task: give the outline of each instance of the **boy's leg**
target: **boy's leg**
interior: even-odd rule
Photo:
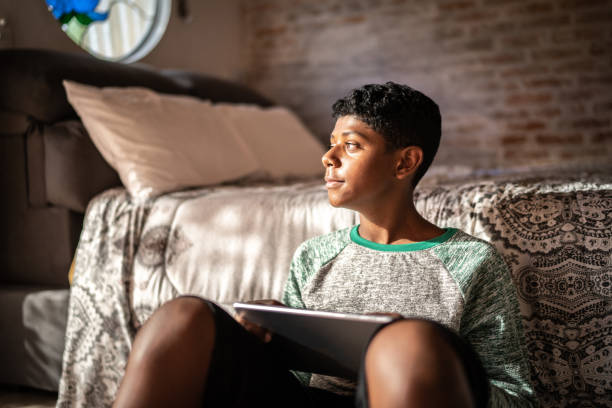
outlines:
[[[214,346],[215,328],[214,316],[210,308],[198,298],[182,297],[168,302],[156,311],[139,331],[135,339],[128,361],[125,374],[120,387],[113,407],[167,407],[171,406],[194,407],[200,406],[204,394],[208,371]]]
[[[221,308],[212,303],[196,297],[181,297],[164,304],[143,326],[136,337],[123,380],[115,402],[114,407],[162,407],[166,406],[199,407],[287,406],[304,407],[310,406],[309,398],[299,381],[282,365],[262,342],[244,329]]]
[[[375,335],[370,343],[364,359],[358,392],[358,403],[364,407],[406,407],[410,406],[429,407],[485,407],[488,399],[488,383],[485,372],[476,354],[466,342],[449,329],[435,322],[416,319],[412,320],[404,319],[386,326]]]

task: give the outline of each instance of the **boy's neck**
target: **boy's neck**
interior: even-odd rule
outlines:
[[[359,235],[364,239],[381,244],[403,244],[426,241],[434,238],[443,234],[444,230],[431,223],[422,217],[417,211],[413,202],[412,194],[410,194],[409,200],[402,202],[398,202],[396,206],[386,206],[386,208],[366,213],[360,210],[360,220]]]

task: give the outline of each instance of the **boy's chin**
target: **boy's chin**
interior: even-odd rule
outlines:
[[[336,207],[336,208],[341,207],[341,200],[338,199],[334,194],[330,194],[330,192],[328,192],[328,202],[329,202],[331,206]]]
[[[331,206],[335,207],[336,208],[349,208],[349,203],[345,201],[347,200],[342,200],[332,196],[328,195],[328,200]]]
[[[333,200],[329,200],[330,205],[333,207],[338,208],[342,208],[343,206],[339,203]]]

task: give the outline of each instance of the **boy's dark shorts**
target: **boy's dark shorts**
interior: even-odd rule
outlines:
[[[266,344],[247,331],[220,307],[211,302],[205,301],[211,309],[215,318],[216,331],[215,342],[204,399],[204,407],[254,407],[258,406],[307,408],[316,407],[368,407],[367,398],[367,387],[362,363],[355,396],[341,396],[328,391],[305,386],[289,370],[271,344]],[[485,371],[477,355],[465,341],[455,333],[442,325],[431,322],[440,330],[440,334],[453,348],[462,361],[476,402],[476,407],[486,407],[488,399],[488,382]]]

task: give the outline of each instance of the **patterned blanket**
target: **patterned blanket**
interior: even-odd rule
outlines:
[[[430,191],[421,191],[416,200],[419,210],[429,219],[439,225],[452,225],[493,243],[509,265],[518,291],[533,384],[542,407],[612,406],[612,307],[612,172],[605,174],[582,174],[560,177],[517,177],[513,180],[499,180],[450,186],[441,186]]]
[[[71,293],[67,337],[58,407],[110,406],[124,371],[131,344],[138,327],[165,301],[187,293],[208,297],[227,307],[234,301],[261,298],[279,298],[286,278],[289,261],[297,244],[310,237],[358,223],[355,213],[330,207],[320,182],[262,187],[219,187],[168,194],[146,203],[134,203],[123,189],[110,190],[96,198],[89,206],[75,262],[75,276]],[[611,406],[612,380],[610,295],[612,260],[612,174],[590,174],[503,177],[421,186],[415,198],[418,210],[437,225],[456,227],[495,244],[510,266],[519,295],[534,386],[544,407],[589,406]]]

